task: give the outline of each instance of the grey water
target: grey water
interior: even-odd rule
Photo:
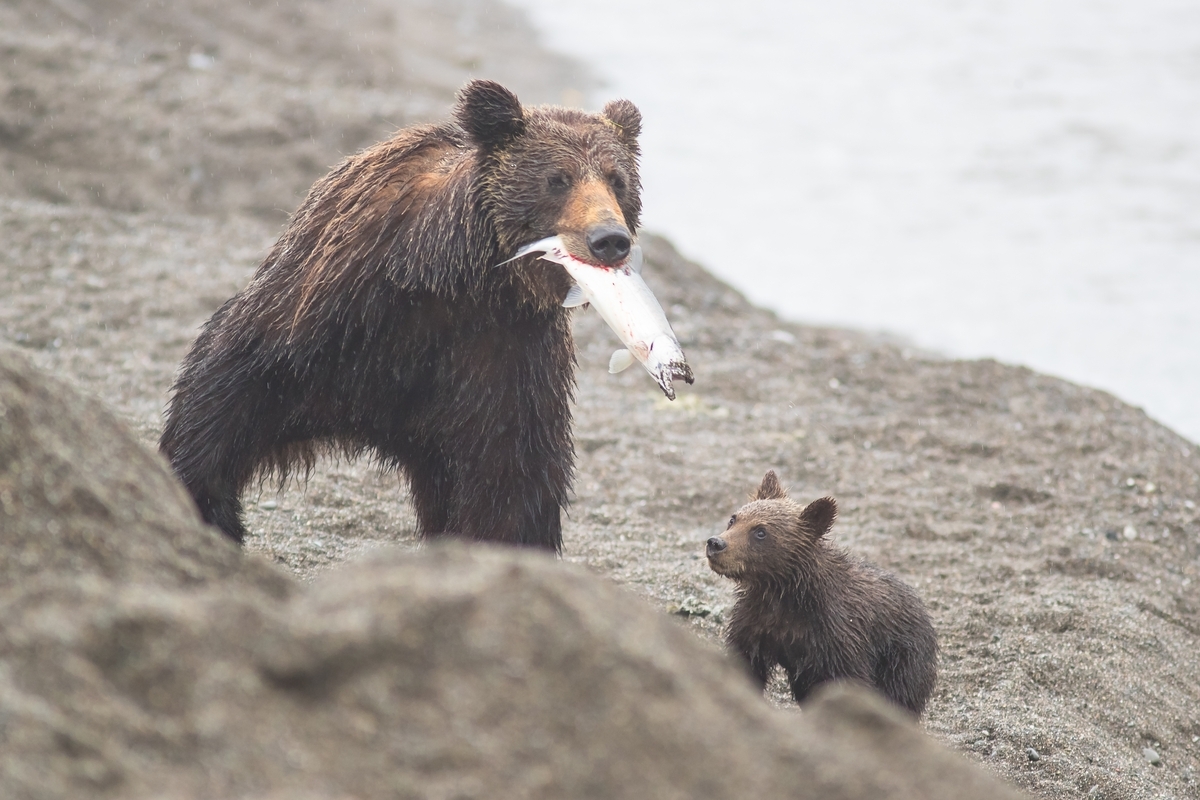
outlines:
[[[920,347],[959,357],[993,357],[1110,391],[1196,442],[1200,439],[1200,4],[1193,0],[843,0],[745,0],[736,3],[699,0],[509,0],[529,13],[545,46],[584,61],[605,84],[585,99],[591,109],[618,95],[636,101],[643,113],[644,223],[761,304],[792,320],[896,333]]]

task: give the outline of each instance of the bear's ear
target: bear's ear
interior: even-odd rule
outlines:
[[[525,126],[524,112],[516,95],[498,83],[485,80],[473,80],[461,89],[458,95],[454,117],[475,143],[485,148],[492,148],[503,144],[522,133]]]
[[[776,474],[773,470],[769,470],[765,475],[762,482],[753,499],[758,500],[770,500],[783,499],[787,497],[787,493],[780,483]]]
[[[809,504],[801,513],[801,520],[805,529],[813,534],[814,538],[819,538],[827,534],[831,529],[836,519],[837,513],[837,505],[835,499],[831,497],[824,497]]]
[[[623,142],[628,146],[635,147],[637,138],[641,131],[642,118],[639,109],[629,100],[622,99],[611,101],[606,104],[603,110],[604,117],[615,125]]]

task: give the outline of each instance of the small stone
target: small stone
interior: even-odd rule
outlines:
[[[1136,527],[1132,525],[1125,525],[1123,532],[1124,539],[1131,541],[1137,539],[1138,533]]]
[[[195,51],[189,54],[187,61],[189,68],[202,71],[212,69],[216,62],[215,58],[205,53]]]
[[[676,607],[671,610],[673,614],[686,618],[691,617],[706,618],[715,613],[713,609],[705,605],[695,595],[687,595]]]
[[[278,508],[278,502],[272,499],[270,500],[266,500],[259,503],[259,507],[264,510],[274,510]]]
[[[1158,753],[1153,748],[1143,748],[1143,755],[1152,766],[1160,766],[1162,762]]]
[[[773,330],[770,335],[773,340],[779,342],[787,344],[791,344],[796,341],[796,337],[790,332],[782,330]]]
[[[1025,752],[1030,762],[1037,762],[1041,760],[1041,756],[1035,748],[1028,747]]]

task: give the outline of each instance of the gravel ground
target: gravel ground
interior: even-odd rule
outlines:
[[[910,581],[926,600],[941,638],[941,676],[924,724],[929,733],[1038,797],[1200,798],[1200,454],[1196,446],[1109,395],[994,361],[951,361],[866,334],[792,324],[754,306],[648,233],[646,277],[670,316],[697,377],[669,404],[642,370],[606,374],[615,339],[592,310],[578,312],[577,491],[565,527],[564,558],[624,584],[708,639],[719,638],[733,585],[708,571],[702,548],[769,469],[775,469],[798,502],[831,493],[842,509],[834,540]],[[43,368],[98,396],[153,445],[175,368],[203,320],[246,281],[308,184],[340,156],[404,123],[446,114],[453,89],[469,74],[500,75],[532,100],[571,99],[588,81],[582,73],[529,47],[529,28],[517,15],[486,3],[367,5],[341,16],[315,0],[282,11],[269,3],[193,2],[185,6],[19,0],[0,10],[0,301],[0,340],[20,347]],[[305,580],[380,544],[416,548],[413,515],[401,481],[364,462],[323,462],[308,482],[250,493],[249,548],[266,553]],[[782,683],[773,683],[772,702],[789,706]]]

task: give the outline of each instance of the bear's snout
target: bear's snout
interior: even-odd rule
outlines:
[[[707,540],[706,553],[709,558],[724,551],[728,545],[724,540],[718,537],[712,537]]]
[[[628,232],[622,227],[611,224],[606,224],[592,229],[587,236],[587,243],[592,256],[602,263],[610,266],[618,264],[628,257],[632,245],[632,241]]]

